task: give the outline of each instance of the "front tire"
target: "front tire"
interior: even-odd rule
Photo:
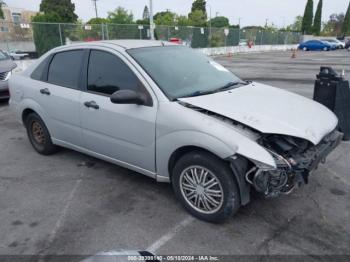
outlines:
[[[177,198],[187,210],[192,215],[204,221],[217,223],[222,222],[237,212],[240,207],[240,197],[238,187],[233,174],[227,163],[220,159],[209,153],[198,151],[187,153],[187,154],[180,158],[173,169],[172,178],[172,183],[173,189]]]
[[[39,154],[46,155],[50,155],[56,152],[57,152],[57,146],[55,146],[52,142],[51,137],[47,128],[40,116],[35,113],[32,113],[27,116],[25,120],[25,124],[27,132],[28,137],[33,147]]]

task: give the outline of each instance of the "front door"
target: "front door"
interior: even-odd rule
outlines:
[[[104,156],[117,160],[121,164],[129,165],[136,169],[140,169],[155,173],[155,125],[157,108],[150,94],[127,62],[116,54],[101,50],[90,50],[87,72],[87,83],[86,92],[82,92],[80,105],[83,137],[87,149]],[[126,89],[142,92],[147,96],[147,105],[125,104],[113,104],[110,99],[111,94],[119,90],[128,90]]]

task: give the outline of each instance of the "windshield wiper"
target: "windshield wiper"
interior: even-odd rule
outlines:
[[[238,85],[246,85],[249,83],[247,82],[229,82],[223,86],[213,90],[205,91],[197,91],[188,95],[182,97],[182,98],[191,97],[200,96],[210,94],[212,94],[224,91],[229,90]]]
[[[229,90],[238,85],[246,85],[249,83],[245,82],[228,82],[227,84],[214,90],[213,89],[213,93],[215,93],[224,91]]]

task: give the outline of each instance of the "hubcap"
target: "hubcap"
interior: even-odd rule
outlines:
[[[35,142],[37,142],[39,144],[44,144],[45,142],[45,137],[44,132],[42,127],[38,122],[34,121],[32,124],[32,132]]]
[[[204,167],[200,166],[191,166],[186,169],[181,173],[180,180],[180,187],[182,195],[190,206],[201,213],[210,214],[217,212],[222,206],[224,197],[222,186],[219,180],[211,171]]]

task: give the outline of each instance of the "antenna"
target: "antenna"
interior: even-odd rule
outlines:
[[[94,4],[96,18],[98,18],[97,4],[97,1],[99,0],[92,0],[92,1]]]

